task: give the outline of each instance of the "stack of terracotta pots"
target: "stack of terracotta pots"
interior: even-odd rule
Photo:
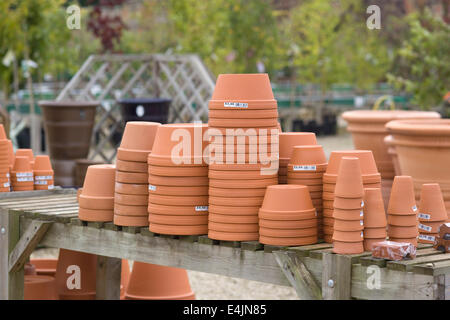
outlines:
[[[9,168],[10,173],[14,164],[14,159],[15,155],[12,142],[11,140],[7,140],[8,142],[8,152]],[[9,175],[8,176],[9,178]]]
[[[322,196],[323,184],[322,179],[327,167],[327,160],[324,152],[322,146],[318,145],[311,145],[307,146],[295,146],[293,149],[291,158],[288,167],[288,184],[307,185],[309,190],[313,205],[317,212],[318,230],[319,238],[323,238],[323,209]]]
[[[279,184],[286,184],[287,182],[288,166],[294,146],[313,145],[317,144],[315,133],[307,132],[280,132],[279,137],[279,163],[278,180]]]
[[[6,136],[5,129],[4,131],[3,125],[0,124],[0,192],[10,192],[10,143]]]
[[[13,191],[29,191],[34,190],[34,185],[33,172],[31,164],[28,157],[20,156],[16,156],[15,159],[13,169],[11,173],[11,182]]]
[[[399,242],[407,242],[417,246],[418,228],[418,217],[417,215],[418,211],[415,200],[413,182],[411,176],[395,176],[388,207],[388,232],[389,240]]]
[[[270,185],[277,184],[278,176],[278,119],[277,103],[273,95],[268,74],[223,74],[218,77],[212,98],[209,103],[209,117],[210,156],[209,175],[210,182],[209,203],[209,210],[210,216],[208,228],[208,236],[213,239],[235,241],[245,241],[258,240],[258,211],[263,201],[265,188]]]
[[[34,176],[34,190],[50,190],[54,188],[54,173],[49,156],[45,155],[37,155],[34,160],[33,172]]]
[[[134,261],[133,266],[128,285],[125,292],[125,300],[195,300],[195,295],[191,289],[188,276],[186,270],[182,269]]]
[[[384,203],[381,190],[380,188],[365,188],[364,191],[364,210],[363,208],[364,216],[364,251],[372,251],[372,245],[377,242],[384,241],[386,238],[386,225],[387,227],[386,215],[384,207]]]
[[[335,185],[337,180],[339,167],[342,157],[356,157],[360,160],[360,164],[364,188],[381,188],[381,177],[378,172],[372,152],[368,150],[351,150],[347,151],[333,151],[330,156],[328,163],[327,169],[323,176],[323,224],[324,240],[331,244],[333,231],[332,226],[334,225],[333,216],[333,206]]]
[[[340,162],[335,191],[333,218],[334,218],[333,233],[333,252],[340,254],[356,254],[364,252],[363,242],[364,238],[364,229],[363,212],[364,200],[363,202],[364,192],[361,171],[360,160],[355,157],[343,157]]]
[[[207,158],[203,158],[203,151],[207,146],[207,142],[203,138],[207,130],[207,125],[186,123],[188,124],[168,124],[160,126],[157,131],[152,153],[148,155],[148,212],[149,230],[156,233],[178,235],[191,235],[206,234],[208,230],[208,171]]]
[[[81,193],[78,198],[79,206],[79,219],[85,221],[91,221],[106,222],[113,221],[114,213],[114,193],[115,175],[116,169],[114,165],[103,164],[105,165],[95,165],[89,166]]]
[[[114,205],[114,224],[122,226],[148,226],[148,213],[147,209],[148,203],[148,177],[147,158],[152,149],[155,136],[158,128],[162,124],[154,122],[127,122],[120,146],[117,153],[115,186]]]
[[[305,245],[317,243],[318,239],[317,222],[317,213],[313,205],[309,192],[308,187],[303,185],[274,185],[267,188],[263,203],[259,213],[259,242],[264,244],[288,246]]]
[[[429,243],[433,244],[438,233],[439,228],[447,219],[447,214],[444,202],[439,184],[436,183],[432,184],[425,184],[422,186],[418,217],[419,219],[419,243]]]
[[[17,156],[26,157],[28,158],[32,168],[34,165],[34,155],[32,149],[17,149],[15,154],[16,158]]]

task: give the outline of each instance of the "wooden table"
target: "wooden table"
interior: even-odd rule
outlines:
[[[23,267],[29,256],[38,244],[50,247],[69,249],[98,255],[97,276],[97,299],[119,299],[121,258],[246,279],[293,287],[301,299],[450,299],[450,253],[444,254],[432,249],[430,245],[419,245],[417,259],[397,262],[372,258],[369,252],[357,255],[338,255],[332,253],[330,244],[325,243],[296,247],[283,247],[263,245],[257,242],[232,242],[211,240],[206,236],[169,236],[152,233],[145,227],[120,227],[110,223],[87,223],[79,220],[75,189],[57,189],[50,191],[17,192],[0,194],[0,299],[23,299]]]

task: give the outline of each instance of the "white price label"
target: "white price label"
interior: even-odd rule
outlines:
[[[248,108],[248,103],[232,102],[224,102],[224,107],[237,108]]]
[[[433,236],[420,234],[419,237],[419,239],[424,240],[431,241],[435,241],[435,237]]]
[[[3,184],[3,187],[8,188],[6,187],[10,187],[10,184],[11,183],[7,182]]]
[[[208,211],[209,207],[207,206],[195,206],[195,211]]]
[[[149,191],[156,191],[156,186],[148,184],[150,185],[148,187]]]
[[[361,201],[361,207],[364,207],[364,201]]]
[[[363,220],[360,220],[360,225],[363,226],[364,224]]]
[[[360,235],[362,239],[364,236],[363,231],[362,230]]]
[[[50,190],[54,189],[54,185],[49,185],[48,188],[48,190]]]
[[[52,180],[53,178],[53,176],[35,176],[34,179],[37,180]]]
[[[415,204],[412,208],[413,211],[416,212],[418,210],[416,205]]]
[[[293,168],[294,171],[316,171],[316,165],[294,165]]]
[[[33,173],[31,172],[17,172],[15,173],[16,177],[33,177]]]
[[[422,219],[429,220],[431,217],[431,215],[423,213],[420,213],[419,212],[418,217]]]
[[[34,181],[33,178],[34,177],[17,177],[17,181],[20,182],[30,182]]]
[[[432,227],[426,225],[420,224],[419,225],[419,229],[420,229],[430,232],[432,229]]]
[[[364,213],[361,209],[360,213],[360,217],[363,217],[364,215]]]
[[[36,185],[47,185],[47,180],[38,180],[33,183]]]

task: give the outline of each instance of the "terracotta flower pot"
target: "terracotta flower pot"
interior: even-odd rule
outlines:
[[[361,171],[360,162],[358,158],[354,157],[343,157],[340,162],[335,190],[335,197],[356,199],[354,198],[362,198],[364,194],[363,184],[361,175]]]
[[[149,184],[149,194],[165,195],[174,196],[180,195],[191,196],[208,196],[208,186],[191,186],[187,187],[167,186],[153,185]]]
[[[333,236],[333,241],[346,242],[362,242],[364,237],[363,231],[341,231],[334,229]]]
[[[44,186],[49,185],[53,185],[54,175],[49,157],[45,155],[39,155],[35,157],[33,170],[34,176],[35,189],[37,190]]]
[[[311,228],[293,229],[294,228],[288,229],[276,229],[261,227],[259,229],[259,234],[262,236],[284,238],[282,237],[295,238],[317,236],[317,225],[315,225],[315,226]]]
[[[103,210],[113,210],[114,206],[114,197],[97,197],[83,196],[81,193],[78,198],[78,202],[80,207],[83,207],[88,209]]]
[[[240,223],[221,223],[210,221],[209,220],[208,226],[208,230],[210,230],[222,232],[228,232],[249,233],[257,233],[259,228],[258,223],[244,223],[246,224]]]
[[[185,215],[189,216],[194,215],[208,215],[208,206],[182,206],[168,205],[164,205],[149,203],[148,206],[148,211],[150,214],[173,215],[178,215],[176,216]]]
[[[17,149],[15,155],[17,157],[26,157],[28,158],[32,168],[34,165],[34,155],[32,149]]]
[[[32,259],[31,258],[30,263],[34,265],[36,269],[36,274],[39,275],[44,275],[48,276],[55,277],[57,265],[57,259]]]
[[[122,215],[114,214],[113,222],[115,225],[124,226],[131,226],[144,227],[149,225],[148,221],[148,217],[147,215],[143,216],[132,216],[128,215],[124,216]]]
[[[277,220],[272,220],[260,219],[259,222],[259,226],[264,228],[275,229],[298,229],[313,228],[317,227],[317,219],[301,220],[293,220],[289,221]]]
[[[312,187],[313,187],[317,189],[316,191],[323,191],[323,186],[321,182],[321,179],[303,179],[291,178],[289,175],[288,178],[288,184],[307,185],[305,186]],[[310,191],[314,191],[311,189],[310,187]]]
[[[209,127],[227,128],[232,126],[236,126],[242,128],[257,128],[276,127],[278,122],[277,117],[269,118],[254,118],[250,120],[246,119],[225,119],[213,118],[212,119],[210,115],[208,122]]]
[[[218,214],[210,212],[209,213],[207,219],[211,222],[221,223],[232,224],[258,224],[259,219],[258,216],[254,215],[234,215]]]
[[[306,183],[313,184],[319,184],[319,182],[323,183],[322,182],[323,173],[317,173],[301,172],[297,171],[289,170],[286,168],[287,173],[285,174],[290,176],[288,178],[309,181]],[[333,190],[334,193],[334,188]],[[334,183],[333,186],[334,187]]]
[[[270,220],[283,221],[288,221],[309,220],[317,218],[317,213],[315,209],[300,211],[278,211],[266,210],[262,208],[259,211],[258,215],[260,219]]]
[[[415,199],[413,183],[411,176],[396,176],[393,183],[391,193],[390,199],[388,207],[388,214],[403,215],[416,214],[417,209]]]
[[[204,206],[208,205],[208,196],[169,196],[163,195],[149,194],[148,201],[151,203],[165,205],[187,206],[191,205],[192,206]]]
[[[222,170],[223,171],[209,169],[208,177],[213,179],[236,180],[247,179],[251,180],[268,179],[274,179],[277,175],[277,169],[264,171],[262,170],[238,170],[234,171]]]
[[[148,174],[146,173],[125,172],[124,172],[116,170],[115,179],[116,182],[126,183],[130,183],[143,184],[147,182],[148,182]]]
[[[275,185],[278,183],[278,179],[276,178],[264,179],[250,179],[246,180],[240,179],[233,180],[219,179],[209,178],[209,184],[211,187],[222,188],[249,189],[250,188],[264,188],[271,185]]]
[[[420,222],[418,225],[419,232],[422,234],[437,234],[439,231],[439,227],[446,221],[438,221],[436,222]]]
[[[259,207],[253,206],[243,207],[245,206],[236,207],[238,206],[223,206],[211,204],[209,206],[209,212],[214,213],[228,215],[240,215],[238,216],[247,215],[258,215],[258,211]]]
[[[209,112],[209,119],[244,119],[267,118],[278,118],[278,112],[276,107],[271,109],[260,109],[248,110],[244,109],[238,110],[232,110],[234,109],[229,110],[211,109]]]
[[[177,268],[162,266],[134,261],[132,270],[125,293],[125,299],[130,300],[191,300],[195,299],[195,296],[191,289],[188,277],[186,270]]]
[[[368,150],[349,150],[345,151],[335,151],[331,152],[326,172],[325,172],[323,177],[323,181],[327,183],[336,183],[338,171],[340,164],[342,157],[357,157],[360,161],[361,172],[363,181],[364,184],[371,183],[379,183],[381,180],[380,174],[378,172],[372,152]]]
[[[441,221],[443,222],[447,220],[447,214],[443,198],[439,184],[435,183],[431,184],[424,184],[422,187],[419,208],[419,220],[429,222]]]
[[[383,179],[393,180],[394,176],[402,175],[401,170],[400,164],[393,140],[393,139],[392,135],[388,135],[384,137],[384,142],[386,146],[388,155],[390,156],[392,163],[394,167],[394,172],[396,174],[390,178],[385,178]]]
[[[146,195],[141,195],[125,194],[115,193],[114,198],[114,203],[122,204],[123,205],[131,205],[129,206],[138,205],[142,205],[146,206],[148,203],[148,196]]]
[[[366,236],[363,243],[364,245],[364,251],[372,251],[373,245],[377,243],[378,242],[385,241],[386,238],[385,237],[381,238],[367,239]]]
[[[363,241],[357,242],[348,242],[338,241],[333,239],[333,252],[339,254],[359,254],[364,252],[364,250]]]
[[[209,196],[218,197],[238,197],[236,198],[243,197],[264,197],[266,190],[266,188],[256,188],[246,189],[240,190],[242,189],[225,188],[221,188],[209,187],[209,193],[207,190],[207,194],[209,194]]]
[[[181,215],[183,216],[169,215],[163,215],[151,213],[149,216],[149,220],[150,224],[154,223],[157,224],[162,224],[174,226],[187,226],[208,225],[208,215],[195,215],[189,216]]]
[[[313,207],[309,193],[309,189],[305,186],[291,185],[275,185],[267,187],[267,188],[263,203],[261,208],[265,210],[278,211],[302,211],[309,210],[313,209]]]
[[[128,161],[122,160],[116,160],[116,166],[117,170],[121,171],[130,172],[144,173],[148,173],[148,167],[147,162]]]
[[[144,195],[148,195],[148,184],[128,184],[117,182],[115,182],[115,191],[116,193],[127,194]]]
[[[388,232],[389,238],[408,238],[417,237],[419,233],[418,230],[418,226],[399,226],[389,225],[388,228]]]
[[[126,124],[121,143],[117,153],[117,159],[121,160],[146,162],[148,154],[152,151],[156,133],[161,124],[156,122],[134,121],[128,121]]]
[[[362,220],[346,220],[334,219],[334,230],[345,231],[360,231],[364,230],[364,221]]]
[[[292,152],[289,164],[293,166],[297,166],[299,171],[318,171],[319,169],[326,170],[327,160],[324,152],[322,146],[318,145],[306,145],[301,146],[293,146]]]
[[[264,198],[262,197],[241,197],[237,198],[231,197],[221,197],[209,196],[209,204],[211,204],[221,206],[244,206],[242,207],[255,206],[260,207],[262,203]],[[208,202],[208,199],[206,199],[206,202]]]
[[[115,178],[115,165],[101,164],[103,165],[97,165],[89,166],[87,172],[80,197],[93,198],[114,198]]]
[[[384,208],[384,204],[380,188],[364,188],[364,209],[363,207],[364,214],[364,226],[367,228],[374,228],[381,227],[385,228],[387,224],[386,218],[386,214]]]
[[[200,176],[202,177],[166,177],[156,176],[149,174],[147,182],[152,185],[161,186],[176,186],[180,187],[203,186],[209,186],[209,181],[208,177]]]
[[[208,226],[207,224],[203,225],[189,226],[178,226],[158,224],[154,223],[150,223],[149,229],[152,233],[153,232],[161,234],[176,235],[202,235],[208,233]]]
[[[78,215],[79,219],[83,221],[102,222],[108,222],[113,221],[114,211],[113,209],[102,210],[100,209],[95,209],[85,208],[80,205]]]
[[[96,296],[96,277],[97,257],[96,255],[64,249],[60,249],[59,254],[56,273],[55,277],[56,281],[56,289],[60,300],[95,300]],[[75,287],[68,289],[68,283],[74,283],[72,279],[76,271],[79,270],[80,280],[81,285],[79,289]],[[79,269],[74,269],[69,267],[74,265],[79,267]]]
[[[293,149],[295,146],[310,145],[316,145],[317,143],[316,137],[314,133],[310,132],[284,132],[279,134],[279,147],[280,159],[288,159],[290,160]]]
[[[377,239],[381,238],[385,239],[387,234],[386,227],[372,228],[366,228],[365,226],[364,233],[364,238],[367,239]]]
[[[355,220],[359,221],[364,219],[364,213],[362,209],[363,208],[353,209],[340,209],[336,208],[332,211],[333,213],[333,218],[344,220]]]
[[[49,276],[41,275],[25,275],[24,280],[24,300],[59,300],[55,289],[55,278]]]
[[[410,226],[416,226],[418,221],[416,216],[415,214],[412,214],[408,215],[388,215],[387,222],[389,225],[396,226],[405,226],[403,227]]]
[[[121,272],[121,277],[120,296],[120,300],[124,300],[125,298],[125,290],[127,287],[129,282],[130,274],[131,276],[130,267],[127,259],[122,259]]]
[[[450,197],[450,191],[446,186],[450,185],[450,171],[445,169],[450,160],[450,119],[436,119],[434,120],[406,120],[392,121],[386,124],[386,128],[393,137],[393,141],[397,153],[401,168],[402,174],[412,176],[416,183],[416,196],[420,194],[421,185],[427,183],[440,183],[444,198],[447,202]],[[450,213],[450,207],[447,207],[447,213]]]
[[[148,172],[153,175],[157,176],[174,177],[182,177],[195,176],[193,177],[202,176],[208,176],[208,166],[198,167],[166,167],[150,165],[148,168]]]
[[[253,233],[249,233],[227,232],[223,232],[212,230],[208,230],[208,237],[212,239],[218,240],[229,241],[257,241],[259,237],[259,236],[258,232]]]
[[[148,210],[147,205],[135,206],[123,205],[116,203],[114,205],[114,213],[115,215],[128,216],[148,216]]]
[[[434,244],[436,239],[438,235],[439,234],[419,234],[418,241],[420,243],[430,244]]]
[[[296,246],[309,245],[314,244],[318,242],[318,238],[316,234],[315,236],[303,237],[296,238],[286,237],[281,238],[279,237],[271,237],[260,235],[259,240],[259,242],[265,244],[269,245],[284,246]]]
[[[348,126],[347,130],[352,133],[353,141],[356,149],[364,149],[373,151],[375,160],[383,178],[392,179],[395,174],[393,164],[384,143],[384,138],[389,134],[384,125],[392,120],[399,119],[415,119],[440,118],[439,114],[435,112],[422,112],[414,111],[392,110],[359,110],[355,111],[350,111],[343,113],[342,117],[348,122]]]
[[[147,164],[149,165],[169,167],[202,167],[206,166],[204,162],[209,158],[209,155],[204,152],[203,156],[193,156],[189,157],[181,158],[177,156],[163,156],[151,153],[147,156]]]
[[[362,197],[358,198],[344,198],[336,196],[334,199],[334,209],[356,210],[358,209],[361,210],[364,206],[364,202]]]

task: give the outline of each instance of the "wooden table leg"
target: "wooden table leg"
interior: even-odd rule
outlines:
[[[97,300],[119,300],[120,298],[121,269],[122,259],[109,257],[98,255],[97,260],[96,288],[96,296]]]

